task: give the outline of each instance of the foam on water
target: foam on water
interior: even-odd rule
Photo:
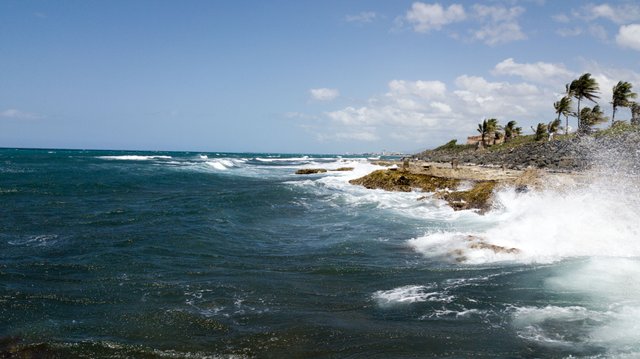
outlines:
[[[424,302],[428,301],[433,302],[443,302],[447,303],[452,301],[455,297],[439,291],[432,291],[437,287],[433,285],[408,285],[389,290],[377,291],[372,295],[373,300],[375,300],[380,307],[388,307],[400,305],[405,305],[418,302]]]
[[[34,235],[22,237],[17,239],[6,242],[11,245],[18,246],[41,247],[45,247],[55,245],[58,241],[59,236],[54,234],[47,234],[43,235]]]
[[[573,257],[640,257],[640,222],[638,216],[640,205],[637,189],[633,187],[620,188],[600,185],[594,182],[589,186],[519,194],[512,190],[504,190],[496,194],[497,209],[489,214],[475,229],[470,226],[466,232],[445,233],[441,232],[429,233],[422,237],[410,240],[409,245],[418,251],[428,256],[441,256],[446,252],[463,251],[467,263],[476,264],[500,261],[514,261],[522,263],[547,263]],[[468,236],[474,236],[493,245],[508,248],[516,248],[517,251],[497,253],[489,248],[470,248],[473,243],[468,240]]]
[[[165,159],[169,159],[173,158],[171,156],[157,155],[150,156],[144,155],[119,155],[115,156],[98,156],[98,158],[109,160],[122,160],[141,161],[152,160]]]

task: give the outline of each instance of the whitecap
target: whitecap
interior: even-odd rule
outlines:
[[[118,156],[98,156],[97,158],[109,160],[118,160],[141,161],[152,160],[163,159],[169,159],[173,158],[171,156],[157,155],[153,156],[139,155],[122,155]]]
[[[44,247],[53,245],[57,243],[59,235],[54,234],[47,234],[43,235],[37,235],[27,236],[27,237],[9,241],[7,242],[11,245],[18,246],[41,247]]]
[[[418,302],[424,302],[428,301],[433,302],[441,302],[450,303],[455,297],[442,292],[434,291],[428,291],[435,288],[434,284],[426,286],[422,285],[408,285],[388,290],[380,290],[372,294],[372,299],[376,301],[379,306],[383,307],[387,307],[399,305],[405,305]]]

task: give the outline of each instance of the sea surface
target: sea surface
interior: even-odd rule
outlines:
[[[423,192],[393,193],[353,186],[347,182],[379,168],[363,157],[326,155],[0,149],[0,357],[27,355],[66,358],[253,358],[635,358],[640,356],[640,201],[636,182],[610,175],[589,185],[553,191],[520,193],[501,189],[493,211],[482,216],[472,211],[453,211],[445,203]],[[468,236],[480,237],[489,244],[519,249],[514,253],[497,253],[485,246],[473,246]],[[312,175],[295,175],[297,169],[353,167],[354,171],[333,171]]]

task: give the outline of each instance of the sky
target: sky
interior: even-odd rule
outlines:
[[[620,80],[631,82],[640,91],[640,5],[637,1],[517,0],[470,1],[305,0],[107,1],[77,0],[0,0],[0,147],[306,153],[350,153],[388,151],[414,152],[475,134],[478,122],[495,116],[503,124],[514,119],[528,134],[537,123],[555,119],[553,103],[562,97],[566,84],[584,73],[591,73],[601,86],[599,105],[610,115],[611,87]],[[615,119],[630,119],[628,108],[617,111]]]

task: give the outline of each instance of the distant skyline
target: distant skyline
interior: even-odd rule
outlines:
[[[640,92],[640,5],[637,1],[519,0],[418,2],[377,0],[267,1],[90,1],[3,0],[0,4],[0,147],[19,147],[249,152],[328,153],[383,151],[417,151],[475,134],[478,121],[495,116],[502,124],[514,119],[529,134],[530,126],[555,119],[553,103],[561,97],[566,83],[586,72],[591,73],[601,86],[600,106],[611,116],[611,87],[620,80],[632,82],[635,92]],[[628,108],[617,111],[615,119],[630,119]]]

